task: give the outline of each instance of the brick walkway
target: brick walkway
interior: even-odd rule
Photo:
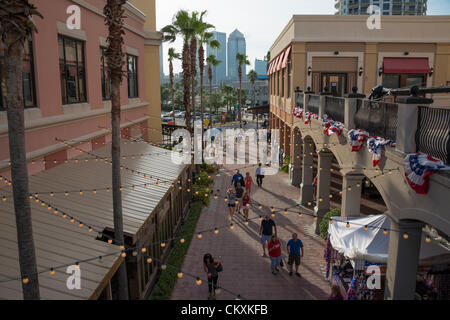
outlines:
[[[219,236],[212,233],[204,234],[201,240],[196,237],[192,241],[183,265],[183,271],[202,276],[203,284],[199,287],[191,277],[184,277],[178,280],[172,296],[173,300],[205,300],[208,295],[206,275],[203,269],[202,259],[205,253],[210,253],[222,261],[224,271],[220,273],[218,285],[230,290],[233,294],[223,291],[218,295],[217,300],[228,300],[236,298],[235,294],[251,300],[300,300],[327,299],[330,292],[329,286],[324,277],[325,262],[323,258],[324,240],[314,235],[312,231],[313,217],[303,215],[300,219],[296,213],[289,213],[288,217],[281,213],[274,219],[278,228],[278,234],[284,248],[292,233],[297,232],[305,247],[305,252],[300,269],[303,278],[290,277],[285,266],[277,276],[272,275],[270,269],[270,259],[262,257],[262,248],[259,241],[259,220],[250,220],[249,226],[244,226],[244,219],[240,216],[235,218],[235,223],[236,228],[232,231],[228,229],[221,229]],[[281,172],[274,176],[266,176],[262,190],[255,186],[251,198],[265,206],[260,212],[257,208],[250,210],[250,219],[270,212],[270,207],[290,207],[295,206],[299,196],[299,190],[289,184],[287,175]],[[197,225],[197,232],[219,226],[228,225],[228,209],[222,197],[218,200],[212,200],[210,206],[204,209]],[[231,185],[231,175],[223,175],[215,178],[215,190],[220,189],[220,195],[224,195],[226,189]],[[227,171],[237,168],[240,166],[226,166]],[[247,170],[253,175],[256,167]],[[282,253],[286,258],[286,249]]]

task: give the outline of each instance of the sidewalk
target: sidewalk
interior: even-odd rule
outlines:
[[[210,253],[221,260],[224,270],[219,275],[218,285],[233,292],[233,294],[223,291],[217,296],[217,300],[226,300],[235,299],[237,295],[250,300],[304,300],[327,299],[331,290],[324,277],[325,263],[323,256],[325,241],[319,237],[315,236],[312,230],[313,218],[309,216],[298,217],[296,213],[291,212],[286,217],[282,212],[274,218],[278,229],[278,235],[282,242],[284,259],[287,264],[286,243],[294,232],[298,233],[299,237],[303,242],[305,253],[299,270],[303,278],[290,277],[285,266],[277,276],[271,275],[269,258],[263,258],[259,235],[259,220],[250,220],[249,226],[245,226],[243,216],[235,216],[235,230],[222,229],[218,236],[212,233],[204,234],[201,240],[194,237],[184,261],[182,271],[202,276],[203,285],[197,286],[192,278],[186,277],[178,280],[172,295],[172,300],[204,300],[208,297],[207,278],[203,268],[202,258],[205,253]],[[280,172],[274,176],[267,176],[264,180],[263,189],[259,189],[256,184],[256,178],[252,193],[252,199],[265,206],[261,211],[256,208],[250,210],[249,218],[258,217],[270,212],[270,207],[290,208],[295,205],[299,195],[298,189],[290,185],[286,174]],[[228,208],[223,200],[223,196],[231,183],[231,175],[226,175],[221,170],[221,176],[215,178],[215,185],[214,190],[220,189],[220,199],[211,201],[210,207],[204,209],[198,223],[196,231],[199,231],[229,224],[228,215]],[[245,176],[244,166],[225,166],[227,174],[238,167]],[[253,176],[256,167],[246,168]]]

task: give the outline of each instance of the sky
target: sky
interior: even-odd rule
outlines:
[[[255,58],[263,59],[270,47],[294,14],[335,14],[335,0],[189,0],[156,0],[156,17],[158,30],[171,23],[173,17],[178,10],[183,9],[191,11],[207,11],[206,21],[216,27],[216,31],[225,32],[227,36],[236,29],[242,32],[246,38],[247,48],[247,53],[253,69]],[[450,15],[450,0],[428,0],[428,15]],[[174,43],[164,43],[164,73],[168,73],[167,51],[170,46],[181,52],[182,46],[181,40]],[[174,62],[174,69],[176,73],[181,71],[181,62]]]

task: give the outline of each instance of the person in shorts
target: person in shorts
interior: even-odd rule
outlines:
[[[260,230],[261,242],[263,249],[263,257],[267,257],[266,252],[266,242],[270,241],[271,237],[274,233],[273,230],[275,230],[275,235],[277,235],[277,229],[274,221],[271,219],[269,214],[266,214],[265,218],[261,223]]]
[[[298,240],[298,236],[295,232],[292,236],[292,239],[288,241],[287,246],[287,250],[289,254],[288,263],[289,275],[292,276],[293,274],[293,266],[295,262],[295,269],[296,273],[294,274],[298,277],[302,277],[298,271],[300,265],[301,259],[302,258],[304,254],[303,245],[302,241],[299,239]]]
[[[236,197],[237,211],[239,214],[241,209],[242,203],[242,198],[244,194],[244,188],[243,188],[241,183],[238,183],[235,191]]]
[[[226,196],[227,201],[229,210],[230,220],[232,220],[234,214],[236,209],[236,196],[235,191],[231,188],[229,189],[228,190]]]
[[[250,197],[249,193],[246,191],[243,196],[242,200],[243,212],[246,219],[248,220],[249,215]]]

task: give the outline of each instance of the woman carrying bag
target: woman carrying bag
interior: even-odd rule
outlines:
[[[211,254],[205,254],[203,260],[204,264],[204,269],[207,274],[208,279],[208,283],[209,293],[208,300],[216,300],[216,293],[218,278],[218,273],[223,271],[223,268],[221,262],[217,259],[213,258]]]

